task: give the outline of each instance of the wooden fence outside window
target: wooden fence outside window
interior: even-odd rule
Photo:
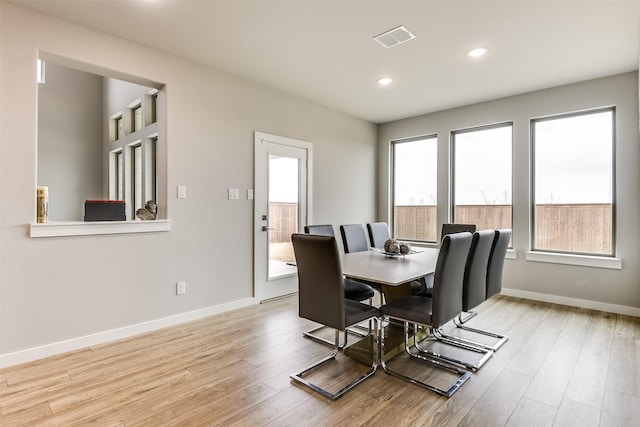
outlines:
[[[535,207],[535,249],[611,255],[613,251],[613,210],[611,204],[542,204]],[[436,219],[436,206],[412,205],[408,206],[396,206],[394,235],[399,239],[435,242],[439,237]],[[478,230],[495,228],[512,228],[512,205],[457,205],[455,209],[456,222],[476,224]],[[271,203],[269,209],[269,226],[275,229],[270,233],[270,243],[289,242],[292,233],[298,232],[298,205],[289,203]]]

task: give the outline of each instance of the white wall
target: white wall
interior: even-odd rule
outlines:
[[[249,200],[226,201],[227,188],[253,189],[253,131],[260,131],[309,141],[314,144],[314,219],[323,222],[363,222],[375,219],[375,180],[376,126],[366,122],[198,64],[43,15],[36,14],[4,2],[0,4],[1,16],[0,195],[0,360],[7,364],[34,357],[39,346],[44,346],[41,356],[60,348],[54,344],[138,325],[210,307],[227,307],[237,302],[253,301],[253,204]],[[171,232],[104,236],[28,238],[28,224],[35,221],[36,155],[37,116],[35,66],[39,50],[130,76],[136,76],[166,85],[167,115],[167,215],[172,221]],[[175,281],[187,281],[187,295],[175,297]],[[188,199],[176,199],[176,185],[188,186]]]
[[[383,220],[389,217],[388,190],[390,141],[419,135],[438,134],[438,223],[448,222],[449,188],[450,131],[494,123],[513,121],[514,125],[513,170],[513,247],[518,253],[517,260],[506,260],[503,287],[508,288],[513,294],[551,301],[636,314],[640,312],[640,229],[638,222],[640,215],[640,140],[638,129],[638,72],[624,74],[516,96],[379,125],[378,146],[378,167],[380,171],[378,185],[378,216]],[[523,253],[529,249],[530,217],[531,212],[529,171],[530,167],[529,122],[531,118],[612,105],[616,106],[617,134],[616,157],[617,181],[616,256],[622,259],[622,270],[616,270],[525,261]]]

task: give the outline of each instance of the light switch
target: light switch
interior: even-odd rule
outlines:
[[[254,194],[253,189],[248,189],[247,192],[247,200],[253,200],[254,196]]]
[[[228,199],[231,200],[238,200],[239,198],[239,190],[237,189],[228,189]]]
[[[186,191],[186,186],[178,186],[177,189],[177,197],[180,199],[186,199],[187,196]]]

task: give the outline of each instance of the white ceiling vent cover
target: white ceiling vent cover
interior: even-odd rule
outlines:
[[[403,26],[398,27],[393,29],[379,35],[373,38],[373,39],[386,48],[390,48],[411,40],[415,38],[415,35],[410,32],[407,28]]]

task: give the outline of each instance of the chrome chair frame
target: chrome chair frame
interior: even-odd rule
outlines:
[[[462,293],[462,310],[472,308],[480,304],[486,300],[486,286],[487,266],[496,235],[494,230],[484,230],[473,233],[471,244],[465,264],[464,271]],[[477,362],[469,362],[461,361],[466,368],[476,371],[481,368],[492,355],[493,349],[487,345],[457,336],[447,335],[441,328],[434,328],[431,333],[436,339],[468,350],[484,353],[484,356]]]
[[[330,399],[335,400],[360,383],[374,374],[377,369],[378,351],[378,319],[380,312],[378,308],[345,298],[344,289],[344,279],[338,247],[334,236],[326,236],[303,234],[292,234],[292,242],[298,263],[298,279],[299,283],[298,304],[299,316],[326,326],[335,330],[333,353],[307,367],[290,375],[291,379],[304,385]],[[369,370],[334,393],[306,379],[306,374],[335,359],[340,352],[340,331],[345,331],[349,327],[367,320],[373,322],[372,345],[372,364]]]
[[[421,347],[418,342],[418,325],[432,332],[445,323],[452,319],[460,312],[462,304],[462,291],[464,268],[471,243],[472,235],[466,232],[449,236],[445,236],[439,253],[434,276],[434,296],[430,298],[413,295],[395,300],[381,307],[382,319],[383,324],[381,332],[381,364],[385,372],[398,377],[447,397],[452,395],[470,378],[470,373],[464,369],[468,366],[462,361],[429,351]],[[446,390],[424,382],[392,369],[384,360],[385,339],[384,326],[384,320],[394,320],[404,323],[404,340],[405,350],[410,357],[424,361],[458,375],[453,385]],[[413,344],[411,344],[409,328],[412,324]],[[448,340],[438,339],[443,342],[450,344]],[[475,347],[472,351],[479,351]],[[490,358],[493,353],[488,352]]]
[[[374,324],[373,331],[373,359],[371,369],[346,385],[336,392],[333,393],[305,379],[303,375],[335,359],[340,351],[340,333],[337,329],[335,332],[335,343],[333,352],[328,356],[297,372],[290,375],[290,378],[310,388],[331,400],[336,400],[347,392],[366,379],[372,376],[377,371],[378,350],[379,346],[378,337],[378,319],[375,317],[372,318]]]
[[[418,359],[429,363],[439,368],[441,368],[460,376],[448,389],[442,389],[409,376],[397,371],[390,369],[385,360],[385,347],[384,340],[381,340],[381,351],[380,355],[382,368],[386,373],[427,389],[446,397],[451,397],[471,376],[471,372],[464,370],[462,365],[458,364],[459,367],[449,363],[442,358],[433,356],[431,353],[425,353],[433,357],[428,357],[418,348],[417,354],[411,351],[409,324],[406,320],[392,316],[383,316],[387,319],[392,319],[404,323],[405,351],[411,358]],[[414,346],[417,341],[417,324],[413,322],[414,326]],[[384,321],[381,327],[380,335],[384,338]],[[420,325],[428,329],[430,325]]]
[[[487,269],[487,292],[486,299],[490,297],[501,289],[502,273],[505,257],[509,242],[511,238],[512,230],[508,229],[495,230],[495,237],[492,246]],[[454,324],[459,328],[464,330],[498,339],[494,345],[480,344],[486,348],[495,352],[505,344],[509,340],[509,335],[473,328],[463,324],[475,316],[470,316],[462,319],[462,312],[458,319],[454,319]]]

